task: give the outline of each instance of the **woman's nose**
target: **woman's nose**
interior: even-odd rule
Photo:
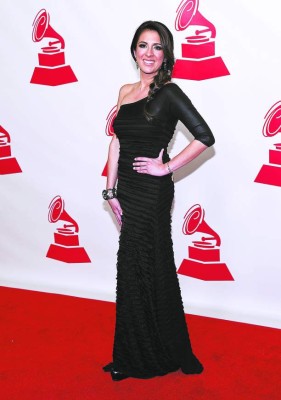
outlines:
[[[146,55],[149,56],[153,55],[153,53],[152,48],[148,46],[146,50]]]

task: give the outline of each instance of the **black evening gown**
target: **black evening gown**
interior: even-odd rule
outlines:
[[[117,267],[116,312],[116,320],[112,363],[105,366],[103,370],[108,371],[112,368],[131,377],[146,378],[163,375],[181,368],[182,372],[189,374],[200,373],[204,368],[193,353],[186,324],[179,283],[174,258],[171,234],[171,210],[174,194],[174,185],[171,174],[160,177],[137,173],[132,166],[135,157],[142,156],[154,158],[158,157],[160,150],[164,147],[163,162],[168,162],[167,147],[173,135],[178,120],[182,121],[198,141],[199,140],[209,146],[214,143],[214,138],[208,126],[187,97],[175,83],[169,83],[161,88],[149,104],[148,111],[154,116],[151,122],[146,121],[143,111],[147,98],[131,103],[122,105],[114,122],[114,130],[120,142],[117,195],[123,211],[123,221],[120,234]]]

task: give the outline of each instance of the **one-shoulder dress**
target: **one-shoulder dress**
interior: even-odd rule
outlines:
[[[114,130],[119,140],[120,150],[118,165],[118,175],[117,194],[123,213],[117,260],[116,319],[112,362],[104,367],[106,372],[113,368],[131,377],[146,378],[160,376],[179,369],[188,374],[200,373],[203,369],[202,365],[193,353],[187,328],[179,283],[175,265],[171,232],[171,210],[174,194],[174,184],[171,174],[160,177],[137,173],[133,168],[134,158],[140,156],[157,158],[161,149],[164,148],[163,163],[169,161],[167,147],[173,136],[178,120],[182,121],[196,139],[210,147],[214,142],[214,138],[209,127],[188,98],[176,84],[170,83],[162,87],[155,95],[154,99],[149,103],[148,110],[153,117],[151,122],[144,117],[144,108],[147,98],[131,103],[122,105],[114,122]]]

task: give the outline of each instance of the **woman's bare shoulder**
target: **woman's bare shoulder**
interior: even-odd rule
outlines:
[[[124,98],[135,88],[136,84],[137,83],[130,83],[122,85],[119,91],[118,103],[119,107],[122,103]]]
[[[127,95],[129,93],[135,88],[136,84],[137,83],[127,83],[129,84],[124,84],[120,89],[119,94],[120,98],[121,96],[123,97]]]

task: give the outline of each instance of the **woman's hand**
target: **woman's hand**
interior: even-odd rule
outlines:
[[[108,200],[108,202],[115,216],[117,221],[120,226],[122,225],[122,210],[119,202],[117,198],[112,198],[114,199]]]
[[[162,149],[159,154],[158,158],[138,157],[134,159],[133,168],[136,172],[144,174],[147,174],[155,176],[160,176],[167,175],[168,171],[165,165],[162,161],[162,157],[163,155],[164,149]]]

